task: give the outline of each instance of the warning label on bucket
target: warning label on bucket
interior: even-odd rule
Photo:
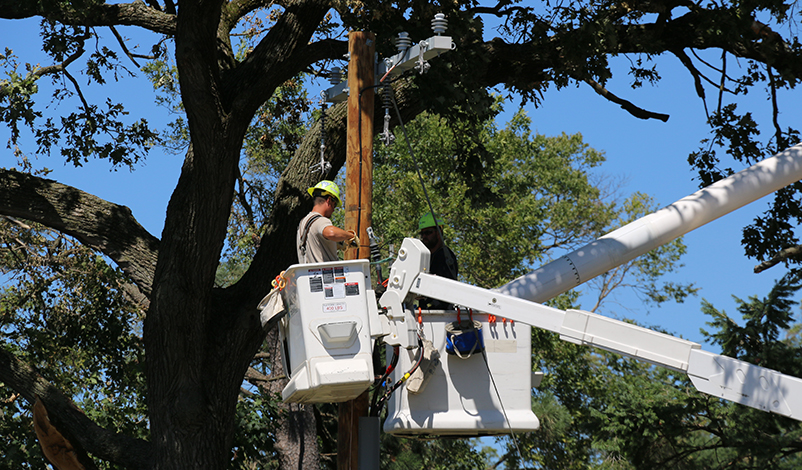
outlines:
[[[337,302],[335,303],[327,303],[322,305],[323,312],[326,313],[343,312],[347,310],[347,304],[344,302]]]

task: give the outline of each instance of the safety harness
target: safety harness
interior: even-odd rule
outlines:
[[[306,245],[310,227],[317,219],[323,216],[319,214],[316,214],[309,218],[309,219],[306,223],[303,231],[301,237],[301,242],[300,251],[303,257],[307,256],[306,255]]]

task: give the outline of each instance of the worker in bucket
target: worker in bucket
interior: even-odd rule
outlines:
[[[458,275],[458,268],[456,256],[451,249],[446,246],[443,240],[443,225],[440,219],[435,220],[434,215],[430,212],[425,214],[420,218],[418,227],[421,241],[429,250],[431,254],[430,259],[430,267],[429,272],[432,274],[456,280]],[[453,308],[452,305],[438,300],[422,297],[418,299],[420,308],[427,309],[438,309],[449,310]]]
[[[323,180],[306,191],[314,198],[312,211],[304,217],[299,224],[297,232],[296,243],[298,259],[299,263],[314,263],[335,261],[339,259],[337,254],[338,244],[344,249],[349,246],[359,247],[359,239],[354,231],[347,231],[333,225],[330,218],[337,206],[341,204],[339,187],[333,181]]]

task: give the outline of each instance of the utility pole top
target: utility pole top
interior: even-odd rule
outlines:
[[[413,45],[408,33],[402,32],[396,40],[399,52],[388,58],[375,60],[374,86],[384,81],[387,77],[393,78],[415,67],[421,75],[429,69],[428,61],[456,48],[451,36],[441,36],[446,29],[446,19],[442,13],[438,13],[432,21],[432,25],[435,35]],[[323,92],[325,101],[335,103],[344,101],[348,98],[349,88],[348,82],[336,83],[332,80],[332,86]],[[339,76],[340,68],[333,68],[330,74]]]

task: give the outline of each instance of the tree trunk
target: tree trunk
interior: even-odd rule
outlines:
[[[220,469],[227,467],[233,435],[236,402],[240,385],[251,358],[261,341],[262,333],[255,318],[243,314],[242,300],[212,286],[225,234],[241,136],[232,136],[224,123],[219,123],[214,143],[198,139],[207,146],[190,145],[178,184],[168,207],[165,227],[156,268],[150,308],[144,326],[149,411],[156,469]]]
[[[283,402],[280,406],[281,417],[276,434],[276,440],[275,447],[279,454],[280,470],[316,470],[320,468],[320,455],[317,443],[317,437],[316,420],[314,412],[314,405],[303,405]],[[277,328],[273,328],[268,335],[267,339],[268,349],[271,359],[271,375],[275,380],[271,381],[263,388],[263,392],[276,394],[281,398],[281,392],[290,379],[285,372],[281,358],[281,347]]]

